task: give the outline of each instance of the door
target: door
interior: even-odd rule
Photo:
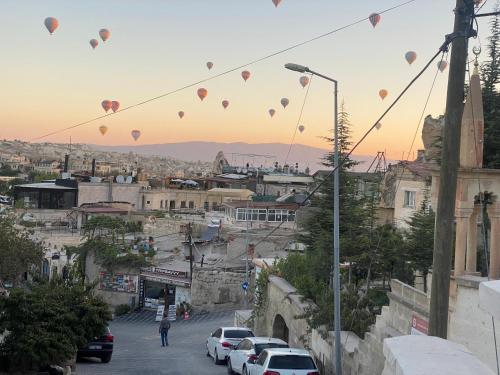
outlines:
[[[255,364],[251,368],[250,374],[253,375],[262,375],[263,371],[263,366],[266,360],[268,355],[267,351],[263,351],[259,356]]]
[[[243,363],[247,360],[247,355],[249,350],[252,346],[251,342],[248,340],[243,340],[234,350],[234,355],[231,356],[232,360],[232,365],[233,369],[236,369],[238,373],[242,372]]]
[[[209,339],[209,343],[208,348],[209,352],[213,357],[214,355],[216,346],[220,338],[222,333],[222,329],[220,328],[213,333]]]

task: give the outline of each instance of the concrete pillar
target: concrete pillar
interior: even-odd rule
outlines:
[[[455,212],[456,220],[456,233],[455,250],[455,254],[454,275],[457,276],[463,275],[465,272],[465,266],[467,243],[467,235],[469,224],[469,220],[471,216],[472,212],[472,208],[465,208],[457,207]]]
[[[478,206],[473,209],[469,222],[467,237],[467,241],[466,264],[466,273],[475,273],[477,270],[477,220],[478,214],[480,207]]]
[[[487,207],[487,211],[491,226],[490,235],[489,248],[490,246],[490,264],[489,268],[490,272],[490,279],[500,279],[500,203],[495,203]]]

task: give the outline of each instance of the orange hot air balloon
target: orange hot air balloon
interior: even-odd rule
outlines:
[[[212,69],[213,65],[214,65],[213,62],[207,62],[206,65],[209,70]]]
[[[388,93],[388,91],[384,89],[382,89],[379,91],[379,95],[382,100],[383,100],[387,97]]]
[[[416,52],[412,51],[408,51],[405,55],[405,58],[410,65],[416,60],[417,56]]]
[[[380,22],[381,18],[380,14],[376,13],[372,13],[369,17],[369,20],[373,27],[375,28],[379,22]]]
[[[242,71],[241,75],[245,82],[246,81],[250,78],[251,73],[250,72],[245,70],[246,71]]]
[[[132,136],[135,141],[139,140],[138,139],[141,135],[141,131],[139,130],[132,130],[131,133]]]
[[[99,30],[99,35],[103,41],[104,42],[105,42],[109,39],[110,35],[110,31],[107,29],[104,28]]]
[[[289,100],[286,98],[282,98],[281,101],[280,101],[284,109],[285,108],[287,108],[285,107],[289,104]]]
[[[277,6],[278,8],[279,3],[280,5],[281,0],[272,0],[272,1],[276,8]]]
[[[56,18],[52,17],[47,17],[44,21],[44,23],[50,34],[52,35],[55,30],[57,29],[58,25],[58,21]]]
[[[309,77],[305,76],[301,76],[299,80],[299,81],[303,88],[309,83]]]
[[[120,106],[120,103],[117,101],[112,101],[111,104],[111,108],[113,112],[119,111],[118,110]]]
[[[229,103],[229,101],[227,100],[223,100],[222,103],[223,108],[226,109],[228,107]]]
[[[108,112],[112,107],[112,102],[109,100],[103,100],[101,104],[103,108],[106,111],[104,112]]]
[[[107,126],[103,125],[102,124],[99,128],[100,133],[104,136],[106,133],[108,129]]]
[[[183,112],[185,111],[180,111],[179,110],[178,115],[181,120],[183,118],[185,113]]]
[[[305,126],[301,125],[300,124],[298,128],[301,134],[305,129]]]
[[[273,117],[276,111],[273,109],[269,109],[269,112],[268,110],[270,117]]]
[[[98,40],[94,39],[91,39],[89,42],[93,49],[95,49],[98,45],[98,43],[99,45]]]
[[[442,72],[447,68],[448,64],[446,61],[439,61],[437,65],[439,70]]]
[[[378,130],[382,127],[382,124],[379,122],[378,122],[375,127],[376,127],[377,131]]]
[[[207,96],[208,92],[205,88],[199,88],[197,91],[198,97],[203,101],[206,96]]]

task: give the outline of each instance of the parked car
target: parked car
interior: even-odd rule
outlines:
[[[255,361],[262,351],[269,348],[289,348],[289,345],[285,341],[276,338],[262,337],[248,337],[240,342],[229,354],[227,359],[228,373],[231,374],[237,373],[238,374],[248,374],[250,369],[254,365],[250,361]]]
[[[244,375],[319,375],[319,372],[313,359],[307,351],[302,349],[288,349],[276,348],[274,349],[267,349],[263,350],[248,373]]]
[[[78,350],[77,355],[78,358],[87,357],[94,357],[99,358],[103,363],[107,363],[111,361],[113,351],[114,337],[110,331],[109,327],[107,327],[105,335],[102,336],[93,340],[84,347]]]
[[[216,364],[220,364],[225,361],[230,351],[236,346],[245,338],[250,337],[254,337],[253,333],[250,329],[241,327],[220,327],[209,336],[206,343],[207,349],[207,356],[211,356]]]

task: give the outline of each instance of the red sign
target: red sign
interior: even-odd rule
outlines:
[[[412,317],[411,326],[411,334],[414,335],[428,335],[428,321],[424,319],[423,319],[418,316],[414,314]]]

